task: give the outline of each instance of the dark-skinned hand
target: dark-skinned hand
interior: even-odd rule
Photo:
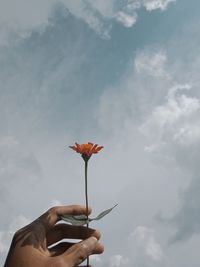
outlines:
[[[100,233],[96,230],[82,226],[74,226],[64,223],[56,223],[61,220],[61,216],[66,214],[75,215],[86,215],[86,208],[83,206],[73,205],[71,206],[63,206],[53,207],[33,222],[16,232],[13,239],[4,267],[75,267],[80,265],[89,255],[102,253],[104,249],[102,245],[99,243]],[[80,241],[76,243],[70,242],[64,242],[63,239],[77,239]],[[91,209],[88,210],[88,216],[91,212]]]

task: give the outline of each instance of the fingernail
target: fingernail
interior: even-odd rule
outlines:
[[[91,241],[96,243],[98,241],[96,237],[92,236],[93,237],[89,237],[88,240],[92,240]]]
[[[94,236],[95,237],[96,237],[98,241],[100,239],[101,235],[100,231],[96,230],[95,229]]]

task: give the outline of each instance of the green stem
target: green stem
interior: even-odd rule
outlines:
[[[85,160],[85,194],[86,208],[87,224],[86,226],[88,230],[89,227],[88,214],[88,188],[87,177],[88,161],[89,160]],[[89,267],[89,255],[87,258],[87,267]]]

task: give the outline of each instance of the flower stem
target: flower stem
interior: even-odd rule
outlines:
[[[89,227],[88,214],[88,188],[87,177],[88,161],[89,160],[85,160],[85,194],[86,208],[87,224],[86,226],[88,230]],[[87,267],[89,267],[89,255],[87,258]]]

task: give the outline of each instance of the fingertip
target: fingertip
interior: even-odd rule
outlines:
[[[102,254],[104,251],[104,245],[100,243],[98,245],[98,254]]]
[[[92,211],[92,208],[90,207],[88,207],[88,215],[90,215]]]
[[[72,260],[74,264],[73,266],[75,266],[79,264],[84,261],[87,257],[91,255],[95,249],[96,245],[98,241],[96,237],[93,236],[73,246],[70,252],[72,259]],[[69,256],[69,255],[70,254],[66,255]]]
[[[101,237],[101,234],[99,230],[95,230],[93,234],[93,236],[97,238],[98,241]]]
[[[87,257],[93,254],[100,254],[102,253],[104,248],[103,247],[101,244],[98,244],[98,241],[96,237],[92,236],[79,243],[74,244],[67,252],[63,254],[63,257],[66,257],[64,258],[73,264],[69,266],[76,266],[83,262]]]
[[[91,254],[92,252],[95,248],[98,242],[97,238],[93,236],[90,237],[86,239],[87,240],[82,241],[82,244],[83,246],[88,248],[88,252],[89,250]]]

